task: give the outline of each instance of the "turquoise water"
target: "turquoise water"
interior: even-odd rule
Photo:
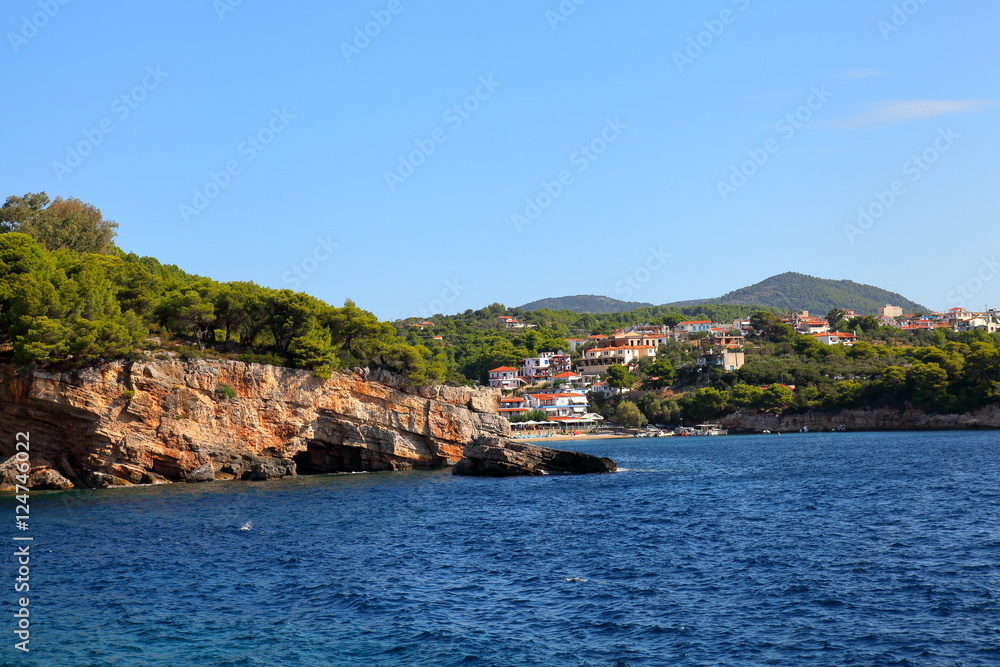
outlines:
[[[829,434],[581,441],[566,446],[615,459],[624,470],[610,475],[504,479],[455,478],[445,471],[318,476],[258,483],[230,482],[32,495],[32,652],[26,656],[13,650],[13,621],[9,615],[1,656],[6,664],[93,665],[1000,665],[1000,433],[963,433]],[[17,596],[8,586],[3,608],[12,610]]]

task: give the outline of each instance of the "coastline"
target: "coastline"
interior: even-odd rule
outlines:
[[[591,434],[569,435],[551,435],[527,438],[513,438],[511,439],[520,442],[530,442],[534,444],[540,444],[546,442],[561,441],[584,440],[607,439],[616,439],[642,437],[647,437],[643,435],[634,436],[634,435]]]

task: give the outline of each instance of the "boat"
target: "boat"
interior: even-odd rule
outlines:
[[[705,423],[697,425],[694,429],[694,435],[708,435],[712,436],[723,435],[728,435],[728,429],[723,428],[721,424],[715,423]]]

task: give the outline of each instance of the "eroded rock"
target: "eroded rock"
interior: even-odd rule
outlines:
[[[440,386],[412,387],[404,378],[382,371],[358,370],[322,381],[306,371],[230,361],[181,360],[170,357],[133,363],[121,361],[71,372],[21,371],[10,365],[0,366],[0,433],[31,432],[31,466],[39,465],[36,458],[77,487],[178,482],[213,479],[272,479],[292,474],[447,467],[458,462],[466,445],[482,434],[502,438],[510,434],[508,422],[497,413],[498,390]],[[235,389],[236,398],[225,399],[215,391],[222,383]],[[0,458],[12,456],[12,442],[0,439]],[[0,491],[7,479],[0,464]],[[59,481],[47,476],[45,484]]]
[[[529,443],[492,438],[482,438],[465,448],[463,457],[453,469],[454,475],[486,476],[497,477],[554,474],[576,474],[614,472],[618,467],[611,459],[580,453],[543,447]]]

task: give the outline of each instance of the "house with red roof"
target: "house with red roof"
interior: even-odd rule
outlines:
[[[656,348],[652,346],[639,345],[635,346],[601,347],[586,350],[582,359],[577,362],[578,371],[585,376],[599,376],[605,374],[609,366],[616,364],[631,366],[637,364],[640,358],[656,356]]]
[[[525,381],[520,377],[518,369],[510,367],[502,366],[488,371],[489,383],[491,387],[503,390],[510,390],[519,388]]]
[[[588,400],[584,394],[568,392],[550,392],[527,395],[528,404],[531,409],[544,411],[550,420],[557,420],[561,418],[573,418],[582,416],[587,412]]]
[[[518,396],[511,396],[513,397],[501,398],[498,413],[508,418],[531,411],[526,398]]]

